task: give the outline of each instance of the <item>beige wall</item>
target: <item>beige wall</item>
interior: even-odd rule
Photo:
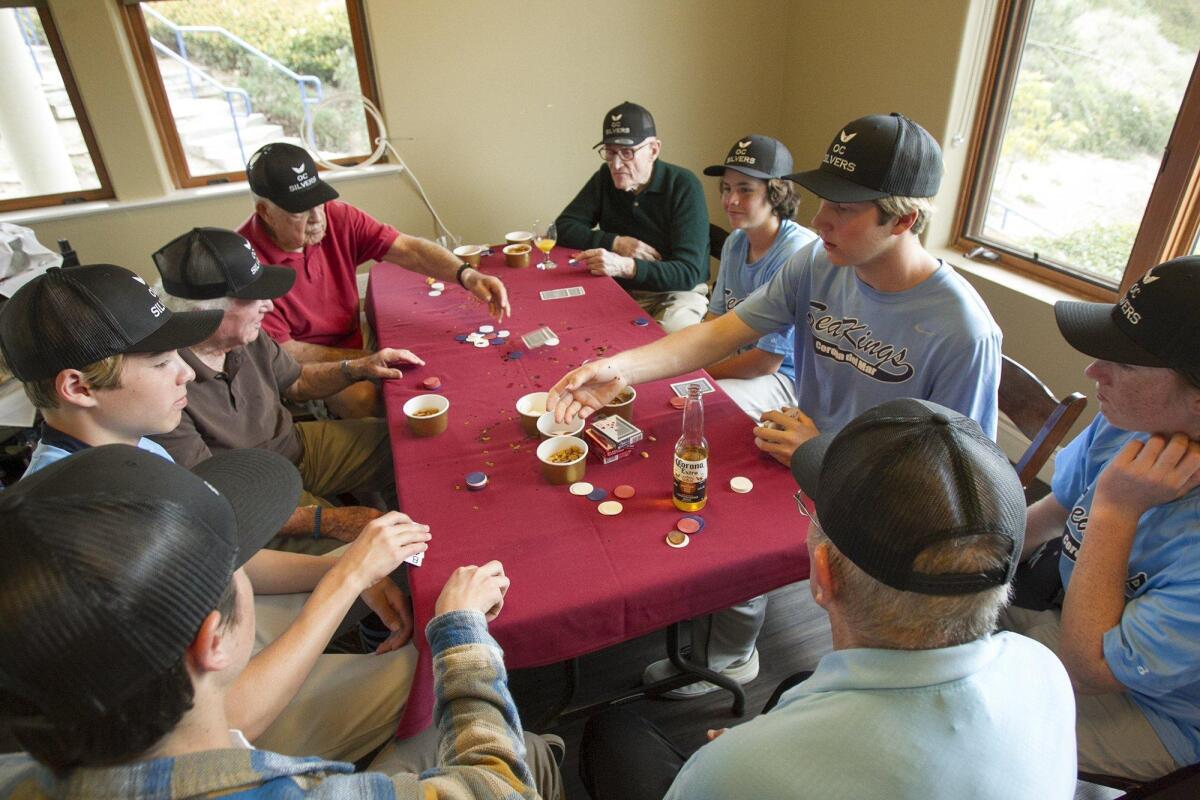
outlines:
[[[928,245],[966,269],[1006,333],[1006,350],[1039,372],[1057,392],[1092,389],[1079,372],[1086,361],[1064,345],[1053,327],[1050,302],[1061,294],[1019,282],[1001,271],[971,268],[947,246],[967,147],[975,96],[995,0],[924,0],[899,4],[877,0],[835,3],[815,0],[611,0],[601,5],[570,0],[496,3],[488,0],[366,0],[367,18],[387,125],[394,143],[421,180],[448,225],[466,240],[495,240],[507,230],[555,215],[600,162],[592,151],[604,110],[627,98],[654,110],[667,159],[697,170],[721,158],[733,139],[750,131],[776,135],[790,145],[799,168],[816,165],[839,125],[861,114],[899,110],[915,118],[944,143],[947,171]],[[66,236],[87,260],[115,260],[149,275],[149,252],[193,225],[235,226],[250,210],[241,187],[181,192],[170,191],[114,0],[49,0],[85,98],[120,202],[84,209],[17,215],[47,243]],[[432,235],[432,224],[404,177],[392,172],[337,182],[346,199],[413,234]],[[705,184],[713,220],[724,223],[711,182]],[[806,197],[799,216],[809,220],[816,203]]]

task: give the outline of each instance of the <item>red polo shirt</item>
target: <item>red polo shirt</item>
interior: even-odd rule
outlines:
[[[287,294],[274,300],[274,310],[265,317],[262,328],[277,342],[292,340],[339,348],[361,348],[363,344],[359,322],[359,297],[356,280],[356,269],[363,262],[382,259],[398,235],[398,231],[350,205],[335,199],[326,203],[327,230],[323,239],[315,245],[304,247],[302,252],[290,252],[280,249],[274,242],[257,214],[253,214],[237,231],[251,243],[262,263],[291,268],[298,274],[294,285]]]

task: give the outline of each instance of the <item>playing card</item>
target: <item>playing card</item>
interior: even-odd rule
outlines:
[[[698,378],[692,380],[684,381],[671,384],[670,387],[677,396],[683,397],[687,396],[689,387],[695,385],[699,387],[700,394],[710,393],[716,391],[706,378]]]

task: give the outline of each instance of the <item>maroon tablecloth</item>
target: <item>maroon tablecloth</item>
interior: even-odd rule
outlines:
[[[422,567],[410,570],[419,648],[424,648],[423,631],[444,581],[457,566],[499,559],[513,582],[501,616],[490,626],[511,668],[551,664],[618,643],[808,577],[804,519],[795,511],[790,473],[752,446],[751,421],[721,392],[705,395],[706,434],[710,444],[710,489],[704,527],[683,550],[670,548],[663,540],[681,514],[671,503],[672,449],[680,434],[681,413],[669,405],[671,380],[640,385],[632,419],[647,435],[633,457],[605,466],[589,458],[585,480],[608,490],[627,483],[638,491],[617,517],[600,516],[596,503],[543,481],[534,451],[538,441],[524,436],[514,406],[521,394],[548,389],[563,373],[585,361],[649,342],[663,334],[655,322],[643,327],[632,323],[644,313],[614,281],[566,264],[568,251],[554,250],[557,270],[507,269],[498,250],[481,267],[506,281],[514,315],[495,327],[512,331],[507,345],[477,348],[454,339],[489,323],[485,307],[456,286],[447,286],[443,296],[430,298],[424,278],[384,262],[373,267],[366,307],[381,346],[407,347],[428,363],[384,385],[400,507],[415,520],[430,525],[433,537]],[[437,376],[450,403],[448,431],[424,440],[409,433],[400,407],[429,376]],[[429,656],[423,652],[398,735],[420,731],[432,717],[432,683]],[[519,336],[545,324],[561,338],[559,346],[526,350]],[[542,301],[540,290],[583,285],[583,297]],[[490,481],[483,491],[468,491],[463,476],[474,471],[486,472]],[[755,489],[747,495],[729,490],[730,477],[749,476]],[[516,349],[524,352],[518,361],[504,357]]]

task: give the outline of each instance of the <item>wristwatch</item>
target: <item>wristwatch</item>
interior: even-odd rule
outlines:
[[[469,269],[475,269],[472,265],[464,262],[459,267],[456,274],[456,281],[464,288],[466,288],[463,279],[463,273]]]

